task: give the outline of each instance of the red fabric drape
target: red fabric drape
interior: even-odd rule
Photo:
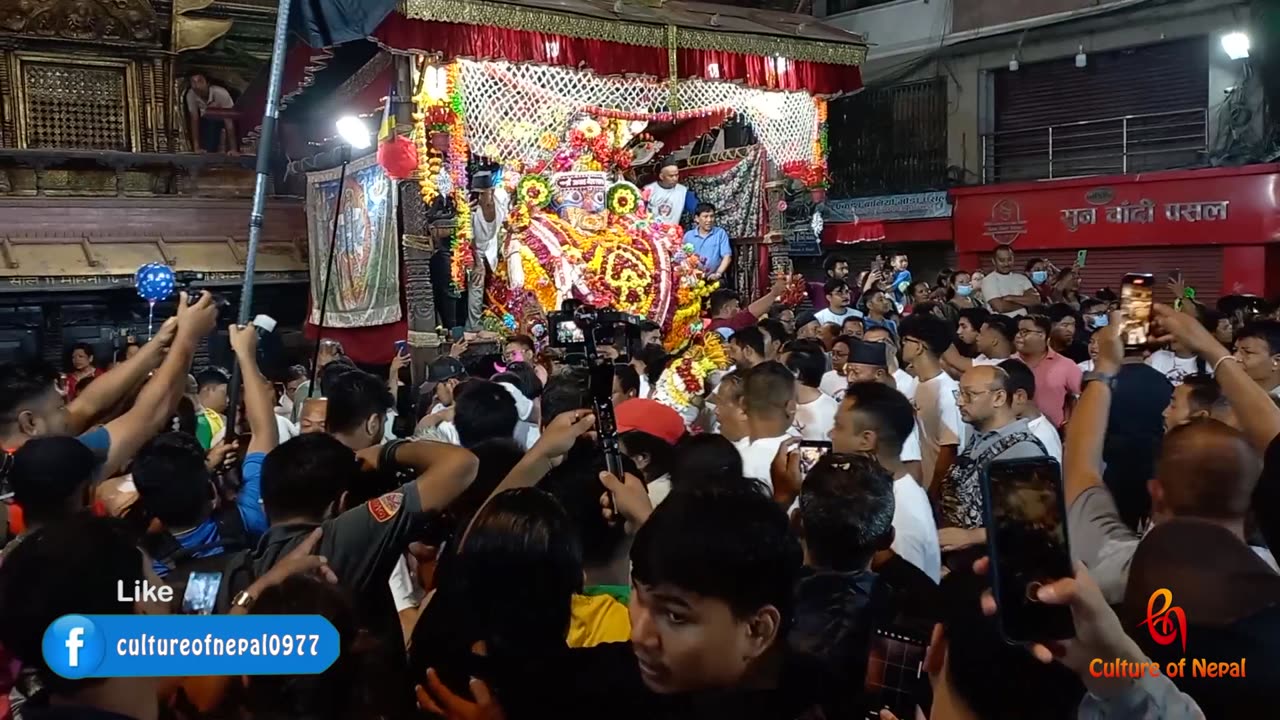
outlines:
[[[723,124],[728,116],[728,112],[713,114],[707,117],[690,119],[676,124],[668,132],[655,135],[656,139],[661,140],[666,148],[682,148]]]
[[[315,72],[324,67],[332,56],[328,50],[313,48],[294,36],[286,53],[281,83],[281,94],[280,109],[284,108],[292,97],[310,85]],[[268,86],[268,68],[264,67],[237,100],[234,109],[239,118],[237,129],[242,139],[257,134],[260,129],[265,108]]]
[[[663,78],[669,76],[666,48],[647,48],[606,41],[576,38],[552,34],[455,23],[429,22],[392,14],[376,29],[373,38],[385,46],[397,50],[415,50],[442,54],[446,58],[498,59],[587,68],[600,75],[640,74]],[[677,61],[680,76],[740,81],[752,87],[771,89],[796,90],[822,95],[854,91],[862,86],[860,71],[857,67],[708,50],[680,49]]]

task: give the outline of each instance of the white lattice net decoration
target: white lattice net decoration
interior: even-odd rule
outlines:
[[[574,116],[594,108],[642,114],[666,111],[670,88],[668,82],[647,76],[603,77],[587,71],[548,65],[458,60],[468,142],[473,152],[501,161],[519,160],[529,165],[551,157],[553,153],[541,144],[544,133],[562,136]],[[732,83],[691,79],[678,82],[679,112],[713,114],[726,111],[741,113],[751,124],[770,161],[779,166],[794,161],[814,164],[814,141],[818,125],[817,110],[810,94],[756,89]],[[664,148],[668,153],[679,148]]]

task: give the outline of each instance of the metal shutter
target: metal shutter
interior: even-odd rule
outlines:
[[[1145,272],[1155,275],[1155,297],[1158,302],[1169,303],[1173,299],[1166,287],[1168,275],[1175,270],[1181,270],[1187,285],[1195,289],[1197,300],[1212,305],[1221,294],[1223,271],[1221,247],[1198,246],[1194,247],[1129,248],[1108,248],[1090,249],[1082,275],[1082,292],[1092,294],[1104,287],[1109,287],[1118,294],[1123,276],[1131,272]],[[1070,267],[1077,257],[1074,251],[1055,251],[1040,253],[1025,251],[1019,252],[1017,265],[1020,270],[1032,257],[1046,257],[1060,268]],[[991,262],[984,258],[984,271]]]

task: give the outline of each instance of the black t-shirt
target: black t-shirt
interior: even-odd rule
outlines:
[[[1151,502],[1146,483],[1153,476],[1164,433],[1163,413],[1169,402],[1174,388],[1163,374],[1143,363],[1127,363],[1122,365],[1116,378],[1103,453],[1105,467],[1103,481],[1114,498],[1121,517],[1129,527],[1135,528],[1140,520],[1151,515]]]

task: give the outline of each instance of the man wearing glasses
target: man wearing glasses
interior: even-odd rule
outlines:
[[[954,394],[962,419],[974,430],[941,485],[941,515],[943,527],[939,532],[939,539],[943,552],[951,552],[984,542],[985,537],[980,476],[984,468],[997,458],[1016,459],[1048,455],[1045,448],[1032,432],[1027,421],[1018,419],[1014,406],[1009,375],[999,366],[975,366],[963,375]]]
[[[1061,428],[1070,414],[1070,408],[1081,391],[1082,372],[1077,364],[1070,359],[1055,352],[1048,344],[1051,323],[1048,318],[1040,315],[1028,315],[1019,318],[1015,346],[1020,360],[1030,367],[1036,378],[1035,401],[1040,410],[1055,428]]]

